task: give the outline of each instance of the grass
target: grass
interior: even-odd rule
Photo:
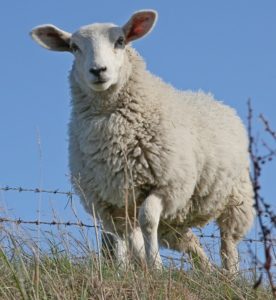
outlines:
[[[257,290],[252,289],[254,282],[248,274],[246,279],[241,275],[231,280],[219,272],[208,273],[197,270],[181,269],[177,268],[171,263],[161,272],[150,272],[147,268],[130,266],[125,270],[119,269],[113,261],[102,258],[95,252],[94,247],[88,237],[88,233],[83,228],[79,230],[78,238],[63,228],[49,231],[41,229],[38,240],[35,234],[30,235],[29,231],[24,230],[21,226],[1,227],[0,258],[0,299],[54,299],[63,300],[79,299],[83,300],[88,299],[205,299],[273,299],[270,292],[269,288],[261,287]]]

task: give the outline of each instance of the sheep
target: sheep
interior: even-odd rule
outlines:
[[[131,42],[143,37],[151,31],[157,21],[157,12],[150,10],[142,10],[134,13],[126,24],[122,27],[109,23],[96,23],[82,27],[73,34],[64,31],[53,25],[42,25],[34,28],[31,33],[32,38],[43,47],[50,50],[71,52],[74,56],[74,63],[69,77],[72,97],[72,112],[69,127],[69,163],[74,185],[86,210],[91,214],[95,211],[97,216],[101,218],[104,229],[116,236],[115,251],[119,263],[126,264],[126,251],[129,244],[137,258],[147,263],[150,268],[158,269],[162,268],[162,262],[159,252],[159,246],[170,248],[198,258],[203,268],[211,268],[211,264],[192,229],[194,227],[202,227],[214,219],[220,229],[222,267],[232,274],[237,272],[239,263],[237,248],[238,243],[249,229],[254,219],[253,192],[249,172],[248,140],[245,128],[234,110],[221,102],[215,100],[213,96],[203,92],[179,91],[149,72],[143,59],[131,46]]]

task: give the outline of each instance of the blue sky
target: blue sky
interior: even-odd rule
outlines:
[[[71,54],[50,52],[41,48],[32,41],[28,34],[32,27],[46,23],[52,23],[67,31],[73,31],[82,25],[97,22],[111,22],[123,25],[134,11],[146,8],[157,9],[160,18],[155,28],[149,36],[134,43],[134,47],[140,52],[147,62],[148,69],[180,89],[202,90],[213,93],[217,99],[221,100],[235,108],[246,122],[246,101],[250,96],[256,113],[262,112],[270,121],[272,127],[276,128],[276,1],[239,0],[225,1],[218,0],[162,1],[117,1],[55,0],[39,1],[35,0],[21,1],[10,0],[1,2],[0,17],[1,47],[0,130],[1,151],[0,160],[0,185],[35,187],[66,190],[71,189],[68,177],[67,128],[70,110],[70,100],[69,87],[67,79],[72,61]],[[19,193],[0,193],[0,200],[4,201],[11,214],[31,219],[36,216],[38,195]],[[275,161],[264,169],[263,178],[263,193],[270,202],[275,198]],[[52,200],[62,217],[66,218],[64,207],[66,201],[43,195],[41,203],[42,214],[46,220],[51,213],[48,200]],[[88,218],[79,205],[79,213],[84,219]],[[261,127],[256,123],[257,129]]]

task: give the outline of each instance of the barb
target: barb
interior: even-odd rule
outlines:
[[[4,191],[5,192],[10,191],[25,192],[41,193],[54,194],[58,194],[65,195],[69,197],[73,197],[71,196],[76,195],[74,192],[68,191],[59,191],[59,189],[52,190],[48,190],[37,188],[32,188],[14,187],[6,186],[4,187],[0,187],[0,191]]]

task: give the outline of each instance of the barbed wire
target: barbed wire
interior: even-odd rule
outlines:
[[[46,221],[36,220],[24,220],[20,218],[13,219],[11,218],[6,218],[0,217],[0,223],[11,223],[19,225],[22,224],[40,226],[38,225],[59,226],[73,226],[78,227],[93,228],[98,227],[96,228],[102,229],[102,227],[84,223],[81,221],[76,222],[74,221],[63,221],[63,222],[55,220]],[[33,188],[29,188],[18,186],[20,187],[9,186],[7,185],[3,187],[0,187],[0,191],[7,192],[11,191],[16,192],[23,193],[21,192],[42,193],[51,194],[58,195],[56,194],[64,195],[70,198],[78,195],[71,191],[60,191],[59,189],[55,189],[51,190],[52,189]],[[206,235],[201,233],[196,235],[199,238],[220,239],[220,236],[213,234]],[[253,243],[262,243],[265,241],[262,239],[256,239],[246,238],[241,240],[242,242]],[[268,241],[276,243],[276,239],[272,238]]]
[[[167,260],[175,262],[175,261],[182,262],[186,262],[187,260],[188,259],[184,256],[180,257],[171,256],[162,254],[160,254],[161,257]],[[259,271],[263,269],[263,266],[259,265],[261,264],[256,263],[256,268],[255,267],[253,268],[248,268],[244,269],[244,268],[239,271],[245,272],[243,271],[255,271],[256,269],[257,268]],[[272,264],[273,267],[276,267],[276,263]]]
[[[10,223],[18,225],[24,224],[27,225],[33,225],[37,226],[41,225],[56,226],[71,226],[89,228],[97,228],[103,230],[102,226],[98,225],[97,226],[90,224],[84,223],[81,221],[62,221],[52,220],[48,221],[38,220],[24,220],[20,218],[16,218],[14,219],[10,218],[0,217],[0,223]],[[198,238],[203,239],[201,238],[220,239],[220,236],[213,234],[196,234]],[[253,243],[263,243],[263,239],[256,239],[246,238],[241,240],[242,242]],[[269,242],[275,242],[276,244],[276,239],[271,238]]]
[[[56,194],[67,195],[65,196],[71,197],[74,195],[76,195],[76,193],[69,191],[61,191],[58,189],[53,190],[49,190],[38,188],[32,188],[14,187],[6,186],[4,187],[0,187],[0,191],[8,192],[9,191],[16,191],[21,193],[22,192],[28,192],[39,193]]]
[[[97,226],[83,223],[82,221],[75,222],[73,221],[65,221],[65,222],[53,220],[51,221],[31,220],[27,221],[20,218],[15,219],[7,218],[0,218],[0,223],[12,223],[18,225],[22,224],[37,225],[37,226],[41,225],[60,226],[60,225],[65,226],[74,226],[90,228],[101,228],[101,226]]]

